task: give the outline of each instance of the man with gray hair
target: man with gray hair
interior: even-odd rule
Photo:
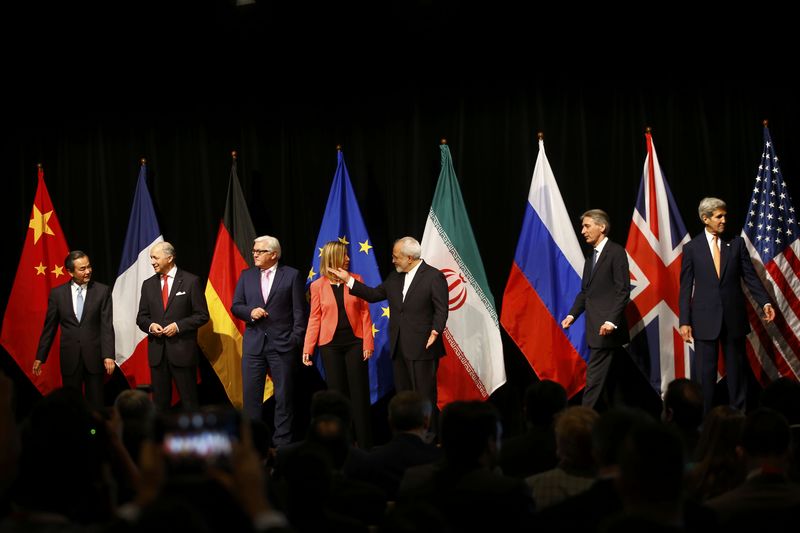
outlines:
[[[437,269],[427,264],[420,258],[421,247],[418,241],[411,237],[403,237],[395,242],[392,254],[392,262],[396,271],[389,274],[382,284],[375,288],[369,287],[357,281],[345,269],[337,269],[332,272],[347,284],[352,294],[371,303],[388,300],[390,311],[390,346],[393,365],[395,388],[397,392],[415,390],[436,406],[436,374],[439,358],[445,354],[444,345],[441,338],[448,316],[448,288],[443,274]]]
[[[293,374],[299,349],[304,340],[308,316],[303,277],[296,269],[279,263],[282,249],[277,238],[270,236],[262,236],[255,239],[252,250],[254,266],[242,271],[236,287],[230,311],[245,323],[242,362],[242,377],[244,410],[250,419],[261,420],[266,376],[269,370],[272,378],[275,401],[274,428],[272,442],[275,447],[288,445],[292,440],[293,402]]]
[[[744,241],[740,235],[728,240],[721,239],[726,226],[727,208],[725,202],[717,198],[705,198],[699,203],[698,214],[705,226],[704,231],[683,247],[679,296],[681,337],[688,343],[694,342],[695,356],[692,377],[702,385],[704,412],[708,413],[712,407],[717,374],[717,356],[720,345],[724,356],[730,405],[742,411],[745,407],[747,380],[745,362],[745,337],[750,331],[746,310],[746,303],[741,284],[746,285],[752,297],[763,310],[766,322],[771,322],[776,316],[769,297],[755,271]]]
[[[586,258],[582,279],[581,288],[568,314],[561,322],[563,328],[569,328],[580,314],[586,311],[586,339],[591,351],[586,373],[586,384],[583,394],[582,405],[595,408],[606,384],[614,353],[630,340],[624,311],[630,299],[630,278],[627,254],[624,248],[608,239],[610,224],[608,215],[600,209],[593,209],[581,214],[582,234],[586,241],[593,249],[592,255]]]
[[[195,409],[199,407],[197,384],[198,349],[197,340],[197,330],[209,321],[209,313],[202,285],[198,277],[178,267],[175,263],[175,248],[168,242],[160,242],[151,247],[150,256],[155,275],[143,282],[137,321],[138,327],[148,335],[148,359],[150,367],[154,402],[161,411],[170,408],[173,378],[184,409]]]

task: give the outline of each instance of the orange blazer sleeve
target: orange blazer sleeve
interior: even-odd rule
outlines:
[[[309,318],[304,341],[303,353],[312,354],[318,342],[320,329],[320,325],[322,317],[322,308],[320,298],[320,290],[322,277],[312,283],[310,286],[311,302]]]

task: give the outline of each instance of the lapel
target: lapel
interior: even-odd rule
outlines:
[[[66,315],[73,324],[80,326],[80,321],[78,321],[72,299],[72,281],[69,281],[63,285],[62,294],[63,304],[66,310]],[[86,310],[85,299],[84,301],[84,315]]]
[[[95,290],[88,290],[94,288],[94,284],[91,280],[87,285],[87,286],[84,292],[84,302],[83,313],[80,321],[77,322],[82,323],[82,319],[86,317],[91,305],[96,297]],[[70,297],[71,295],[71,288],[70,290]]]
[[[730,241],[719,238],[720,256],[720,281],[724,276],[730,256]]]
[[[703,251],[700,254],[701,260],[707,264],[706,270],[710,272],[712,276],[718,280],[721,279],[724,271],[727,255],[725,248],[727,248],[726,243],[720,239],[720,274],[718,278],[716,272],[714,265],[713,257],[710,245],[704,229],[701,235],[698,236],[698,243],[702,248]]]
[[[284,270],[279,264],[275,272],[273,282],[270,289],[265,305],[269,304],[273,297],[279,284],[282,279],[284,275]],[[260,289],[260,282],[259,284],[259,291]]]
[[[182,270],[177,270],[169,295],[166,308],[164,309],[165,313],[170,307],[175,297],[176,293],[182,290],[183,279]],[[158,285],[160,289],[160,279]],[[159,299],[160,301],[160,294]]]
[[[420,279],[424,276],[424,272],[427,268],[427,264],[422,260],[411,283],[408,288],[403,300],[408,299],[413,290],[421,283]],[[401,292],[401,299],[402,297],[402,287],[405,281],[406,280],[402,279],[400,288]]]

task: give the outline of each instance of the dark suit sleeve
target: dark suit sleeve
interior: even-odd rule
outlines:
[[[145,280],[142,285],[141,289],[139,310],[138,310],[136,323],[140,330],[148,334],[150,333],[149,328],[153,322],[150,311],[150,303],[147,294],[147,287],[150,280]]]
[[[623,314],[630,300],[630,270],[626,250],[620,246],[615,246],[612,258],[612,280],[614,288],[614,300],[608,317],[602,319],[618,326],[624,324],[624,318]]]
[[[447,283],[443,274],[438,269],[434,269],[433,283],[431,290],[431,296],[434,309],[432,327],[437,333],[442,334],[446,325],[449,311]]]
[[[48,299],[48,305],[35,359],[45,364],[59,324],[59,314],[56,296],[57,291],[54,289],[50,291]]]
[[[691,305],[694,283],[694,248],[690,242],[683,249],[680,276],[679,302],[680,314],[679,325],[692,325]]]
[[[295,346],[302,346],[304,339],[308,319],[307,306],[307,302],[305,296],[305,288],[304,283],[299,274],[299,272],[295,272],[294,278],[292,281],[292,302],[293,324],[291,340]]]
[[[240,275],[236,286],[232,302],[231,311],[234,316],[246,322],[251,322],[251,312],[254,306],[248,306],[245,293],[245,277],[248,270],[243,270]]]
[[[104,296],[101,302],[100,309],[100,314],[101,354],[101,358],[106,359],[106,358],[115,359],[115,334],[113,326],[113,313],[112,292],[110,288],[106,287]]]
[[[739,256],[741,263],[742,278],[751,295],[756,301],[761,309],[768,303],[772,303],[770,298],[767,293],[761,280],[756,272],[746,246],[742,238],[738,238],[737,241],[739,249]]]
[[[387,299],[386,292],[383,283],[375,288],[370,287],[355,279],[354,280],[353,288],[349,291],[354,295],[371,303],[379,302]]]
[[[585,311],[585,303],[586,295],[585,288],[586,286],[587,266],[585,262],[584,268],[584,272],[582,277],[581,288],[580,292],[576,296],[574,302],[567,315],[572,315],[575,320]],[[586,261],[588,264],[588,259]]]
[[[180,333],[184,333],[190,331],[195,331],[199,328],[207,323],[209,319],[209,313],[205,297],[199,277],[193,277],[190,293],[192,309],[191,315],[176,321]]]

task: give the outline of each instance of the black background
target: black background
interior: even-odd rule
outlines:
[[[640,25],[597,27],[589,10],[578,21],[556,11],[515,12],[501,6],[432,1],[306,5],[259,2],[242,7],[228,2],[86,4],[55,8],[34,1],[5,14],[3,43],[7,60],[0,144],[0,218],[3,249],[0,301],[7,301],[28,224],[36,183],[36,163],[44,164],[46,182],[69,246],[85,250],[92,259],[95,280],[111,284],[116,279],[140,158],[148,159],[149,184],[163,236],[176,246],[179,266],[206,277],[225,200],[232,150],[239,151],[239,175],[257,233],[275,235],[282,241],[284,263],[307,270],[336,164],[336,144],[341,145],[382,273],[389,272],[391,241],[406,234],[421,238],[439,171],[439,139],[446,137],[498,311],[513,257],[537,151],[536,132],[543,131],[548,157],[571,217],[596,206],[611,214],[613,240],[625,243],[645,157],[644,129],[650,125],[662,167],[690,234],[701,230],[695,207],[701,198],[713,194],[729,202],[729,231],[740,231],[761,155],[763,119],[768,119],[789,191],[799,194],[800,136],[794,126],[800,113],[797,83],[782,74],[778,55],[787,48],[774,39],[766,45],[729,25],[723,38],[709,37],[707,21],[690,19],[640,33]],[[504,335],[509,384],[495,396],[500,407],[515,405],[523,388],[535,378],[524,358]],[[0,353],[0,366],[17,379],[20,411],[25,412],[36,396],[4,351]],[[219,385],[204,380],[205,399],[224,398]]]

